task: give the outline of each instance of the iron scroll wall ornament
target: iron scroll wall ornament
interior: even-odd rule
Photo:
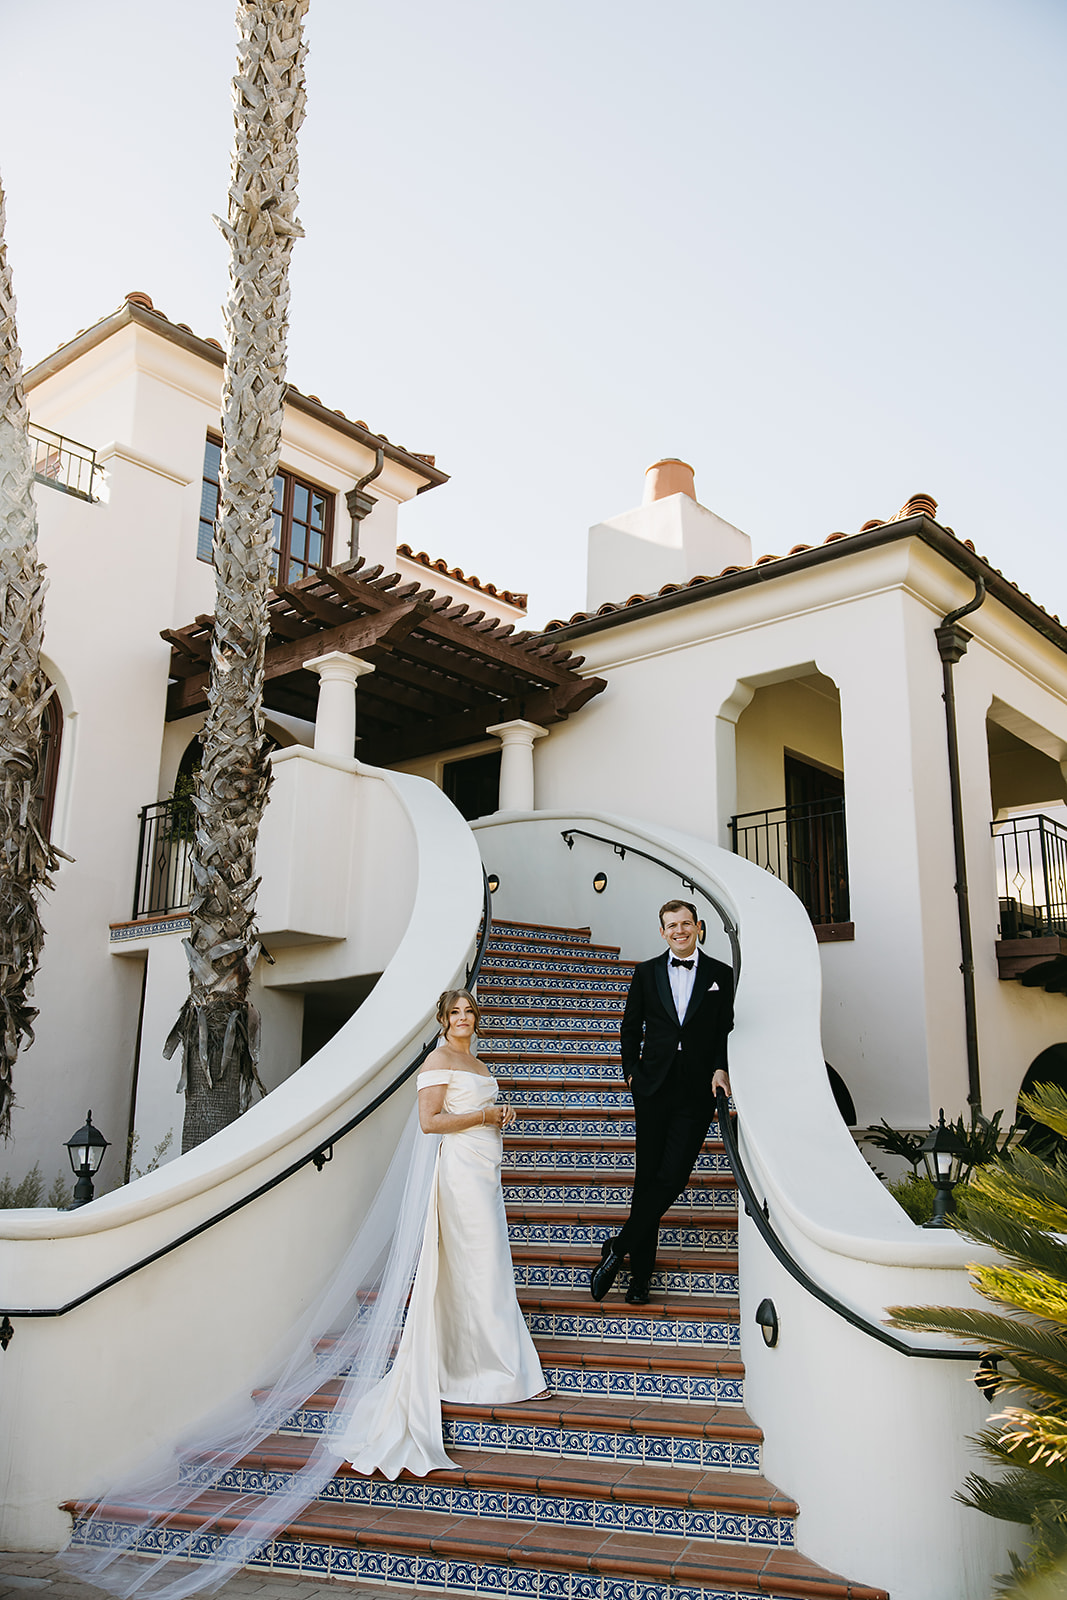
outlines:
[[[51,1318],[65,1315],[174,1251],[246,1207],[309,1165],[314,1164],[320,1173],[333,1156],[333,1146],[366,1120],[416,1073],[436,1045],[439,1035],[435,1032],[416,1057],[382,1092],[331,1136],[250,1193],[182,1235],[61,1306],[45,1308],[0,1307],[0,1350],[6,1351],[15,1331],[10,1318]],[[470,987],[477,979],[488,941],[491,916],[490,895],[483,868],[483,926],[474,959],[467,968],[466,986]]]
[[[720,1088],[716,1094],[716,1115],[727,1158],[745,1208],[771,1252],[792,1278],[814,1298],[859,1331],[905,1356],[944,1360],[962,1360],[978,1363],[984,1359],[983,1352],[965,1348],[914,1346],[901,1339],[879,1324],[872,1322],[840,1301],[814,1280],[794,1258],[771,1224],[767,1202],[758,1200],[741,1158],[725,1092]]]
[[[729,913],[712,891],[665,860],[641,849],[580,828],[568,828],[561,831],[561,837],[569,850],[573,850],[574,838],[582,837],[610,846],[621,861],[629,854],[642,858],[663,869],[679,880],[685,889],[706,899],[714,909],[730,942],[733,973],[736,986],[741,966],[740,945],[737,927]]]

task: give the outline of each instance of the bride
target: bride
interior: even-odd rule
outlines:
[[[422,1236],[421,1251],[400,1343],[389,1374],[357,1403],[343,1431],[333,1432],[334,1449],[360,1473],[378,1471],[392,1479],[404,1470],[418,1476],[452,1465],[442,1444],[441,1400],[485,1405],[548,1397],[543,1372],[515,1295],[512,1263],[501,1186],[502,1130],[515,1120],[515,1109],[497,1104],[497,1083],[470,1048],[481,1018],[477,1003],[468,991],[457,988],[441,995],[436,1016],[443,1032],[438,1047],[416,1079],[422,1133],[441,1136]]]
[[[178,1600],[219,1585],[298,1520],[347,1460],[359,1474],[422,1475],[452,1465],[443,1448],[441,1400],[486,1405],[547,1397],[542,1369],[517,1302],[501,1186],[502,1129],[514,1120],[514,1110],[497,1104],[497,1084],[470,1048],[480,1020],[477,1003],[465,988],[443,993],[436,1013],[443,1035],[417,1080],[418,1100],[381,1185],[333,1276],[307,1311],[272,1388],[209,1417],[195,1437],[101,1494],[94,1507],[84,1507],[61,1563],[74,1574],[118,1596]],[[331,1379],[340,1387],[331,1425],[316,1437],[304,1465],[281,1476],[244,1471],[249,1456]]]

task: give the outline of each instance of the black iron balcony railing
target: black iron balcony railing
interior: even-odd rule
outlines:
[[[836,797],[738,815],[729,821],[733,851],[760,865],[786,883],[801,900],[815,926],[846,923],[850,920],[844,797]]]
[[[147,805],[141,809],[136,882],[132,920],[180,909],[189,903],[192,885],[191,858],[195,819],[195,812],[190,797],[179,797]]]
[[[1057,934],[1067,936],[1067,827],[1044,815],[1036,814],[1016,817],[993,823],[992,829],[995,844],[1001,939],[1012,939]]]
[[[29,436],[34,459],[34,472],[36,480],[75,497],[92,502],[95,477],[99,469],[94,450],[31,422],[29,429]]]

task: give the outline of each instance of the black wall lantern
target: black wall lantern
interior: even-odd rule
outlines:
[[[606,873],[602,871],[598,871],[592,881],[592,886],[595,892],[599,894],[604,892],[608,884],[608,877]]]
[[[94,1199],[93,1177],[99,1168],[109,1143],[93,1124],[90,1110],[87,1114],[85,1126],[72,1135],[66,1144],[72,1167],[77,1179],[70,1209],[74,1209]]]
[[[775,1306],[771,1299],[765,1298],[760,1303],[755,1313],[755,1321],[760,1327],[764,1341],[768,1348],[774,1348],[778,1342],[779,1332],[778,1318]]]
[[[935,1192],[932,1218],[923,1226],[942,1228],[948,1226],[946,1217],[957,1210],[952,1191],[960,1175],[962,1161],[967,1153],[966,1147],[951,1127],[946,1125],[943,1108],[940,1109],[938,1126],[932,1127],[920,1148],[928,1175],[935,1186]]]

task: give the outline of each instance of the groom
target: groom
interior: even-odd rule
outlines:
[[[625,1299],[631,1304],[648,1304],[650,1279],[654,1269],[660,1219],[685,1187],[714,1117],[716,1089],[730,1090],[726,1059],[726,1038],[733,1024],[733,974],[731,968],[697,950],[699,927],[695,905],[674,899],[659,909],[660,929],[668,951],[635,967],[620,1032],[623,1076],[633,1096],[636,1131],[636,1169],[629,1217],[618,1235],[603,1242],[601,1261],[590,1275],[591,1297],[600,1302],[609,1291],[627,1254],[630,1260],[630,1285]]]

